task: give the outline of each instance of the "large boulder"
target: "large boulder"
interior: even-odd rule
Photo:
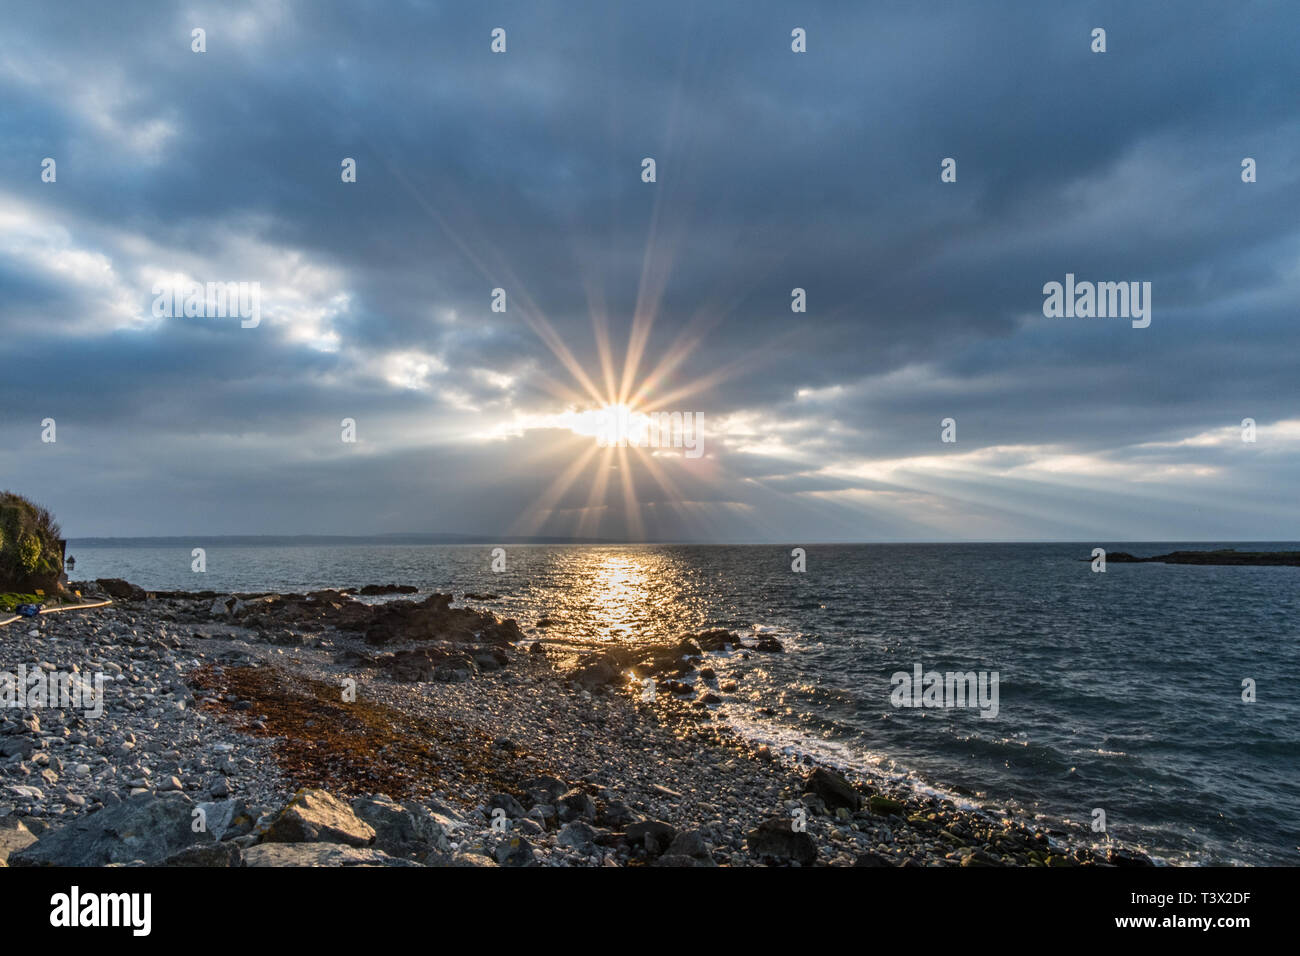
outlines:
[[[694,640],[703,651],[721,651],[728,647],[740,646],[742,642],[735,633],[722,629],[712,629],[693,636]]]
[[[352,808],[323,790],[306,788],[299,791],[269,825],[262,837],[263,843],[339,843],[355,847],[368,846],[376,840],[376,830],[358,816]]]
[[[676,829],[668,823],[654,820],[645,820],[632,823],[626,827],[625,834],[628,842],[634,846],[642,847],[652,855],[657,855],[665,851],[677,835]]]
[[[902,802],[880,795],[874,795],[869,798],[868,804],[870,809],[873,813],[884,815],[897,814],[901,815],[906,813],[906,807]]]
[[[499,809],[504,810],[507,819],[518,819],[526,816],[526,810],[516,798],[507,793],[498,793],[490,796],[488,802],[488,810],[489,816],[493,816],[492,811]]]
[[[527,794],[532,805],[543,804],[552,804],[570,789],[564,782],[554,776],[542,775],[525,781],[522,785],[522,790]]]
[[[578,820],[575,820],[564,825],[559,831],[556,837],[556,842],[561,846],[573,848],[588,853],[593,847],[597,838],[597,831],[588,824]]]
[[[556,806],[558,817],[561,823],[576,820],[587,822],[594,822],[597,816],[597,809],[595,803],[585,792],[578,788],[574,788],[559,797]]]
[[[31,845],[10,855],[9,866],[100,866],[138,861],[148,864],[157,864],[189,847],[216,842],[211,831],[195,833],[193,827],[195,804],[180,791],[161,793],[140,793],[116,805],[80,817],[61,826],[55,825]]]
[[[655,864],[661,867],[713,867],[717,866],[702,835],[698,830],[678,832],[666,851]]]
[[[817,767],[806,781],[806,790],[822,798],[826,805],[833,810],[842,807],[855,811],[860,810],[862,798],[858,791],[840,774],[827,768]]]
[[[793,831],[791,819],[778,817],[766,820],[746,835],[746,844],[751,854],[783,863],[797,863],[805,867],[812,864],[817,860],[817,847],[812,837],[805,831]]]
[[[435,593],[418,602],[399,600],[375,606],[357,605],[367,612],[366,617],[354,628],[364,631],[366,641],[371,644],[385,644],[395,641],[419,641],[446,640],[466,643],[511,644],[523,637],[515,620],[500,620],[490,613],[467,608],[451,608],[452,595]]]
[[[868,850],[861,853],[855,859],[854,867],[866,867],[870,868],[893,867],[901,864],[901,861],[895,861],[884,855],[875,851]]]
[[[440,816],[421,804],[414,802],[404,806],[383,795],[356,798],[351,802],[352,809],[360,819],[372,827],[376,835],[374,846],[388,854],[400,856],[425,856],[431,849],[446,853],[451,849],[446,818]]]
[[[611,684],[619,680],[619,672],[608,662],[602,659],[597,659],[581,665],[573,674],[574,681],[584,688],[593,689]]]
[[[499,866],[520,867],[533,866],[536,862],[536,857],[534,849],[528,840],[521,836],[516,835],[508,838],[496,846],[493,854],[496,862]]]

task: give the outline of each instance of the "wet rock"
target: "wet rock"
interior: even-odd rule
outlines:
[[[696,644],[704,651],[722,651],[728,646],[734,647],[739,646],[741,642],[735,633],[722,629],[714,629],[695,635],[694,639]]]
[[[130,601],[145,601],[146,593],[140,588],[122,579],[110,578],[102,578],[95,582],[103,592],[115,600]]]
[[[618,680],[620,675],[610,664],[603,660],[598,659],[578,668],[573,675],[573,680],[581,686],[590,689],[606,686]]]
[[[833,809],[842,807],[852,811],[860,809],[862,802],[861,796],[845,777],[831,769],[819,767],[812,772],[805,784],[808,791],[820,796],[827,806]]]
[[[691,656],[698,657],[703,654],[703,650],[700,644],[693,639],[688,637],[678,642],[674,649],[677,654],[684,656]]]
[[[1150,867],[1155,865],[1146,855],[1112,847],[1107,849],[1106,860],[1109,865],[1120,867]]]
[[[874,795],[869,798],[868,804],[870,809],[873,813],[884,815],[897,814],[904,814],[907,808],[899,801],[879,795]]]

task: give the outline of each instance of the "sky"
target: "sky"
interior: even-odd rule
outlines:
[[[0,46],[0,484],[53,510],[68,536],[443,532],[725,542],[1300,539],[1297,305],[1300,301],[1300,9],[1293,2],[1041,4],[582,2],[379,3],[237,2],[6,4]],[[1045,284],[1077,281],[1150,283],[1150,325],[1139,329],[1126,317],[1045,316]],[[699,421],[697,450],[615,432],[635,447],[600,447],[591,416],[617,405]],[[257,316],[211,308],[159,315],[160,297],[208,281],[256,288]]]

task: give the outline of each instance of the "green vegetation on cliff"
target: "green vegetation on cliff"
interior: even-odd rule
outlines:
[[[52,598],[58,591],[62,567],[61,531],[49,511],[16,494],[4,491],[0,496],[0,592],[32,593],[41,589]]]

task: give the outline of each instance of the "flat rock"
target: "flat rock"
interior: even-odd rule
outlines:
[[[324,842],[306,843],[266,843],[244,849],[242,855],[243,865],[250,867],[337,867],[360,866],[372,867],[391,866],[419,866],[420,864],[391,856],[377,849]]]
[[[376,829],[357,816],[351,807],[321,789],[306,788],[299,791],[272,822],[262,837],[264,843],[340,843],[355,847],[367,846],[375,841]]]
[[[193,846],[174,854],[163,861],[162,866],[187,867],[216,867],[220,868],[237,867],[243,865],[240,848],[232,843],[217,843],[213,844]]]

